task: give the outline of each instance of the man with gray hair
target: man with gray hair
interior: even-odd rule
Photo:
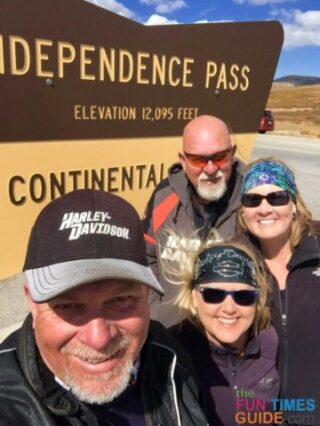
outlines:
[[[24,268],[26,279],[24,290],[30,309],[30,313],[21,328],[9,336],[0,346],[0,425],[47,426],[85,425],[132,426],[162,425],[191,426],[207,424],[198,401],[198,388],[193,378],[188,357],[162,325],[150,320],[148,297],[150,288],[161,295],[163,290],[147,264],[142,228],[138,214],[128,202],[110,193],[92,190],[76,190],[49,203],[38,216],[31,233]]]
[[[173,307],[173,302],[178,292],[177,286],[170,285],[161,273],[161,258],[169,258],[179,262],[179,254],[177,248],[180,243],[192,250],[194,242],[191,236],[197,233],[204,240],[213,229],[219,236],[225,239],[234,235],[236,224],[236,212],[240,205],[239,189],[242,182],[243,164],[234,157],[236,146],[232,144],[231,137],[227,126],[224,121],[216,117],[208,115],[201,115],[189,122],[184,128],[182,144],[182,148],[179,154],[179,163],[172,164],[167,177],[156,187],[148,203],[143,221],[147,246],[148,262],[165,290],[166,295],[160,299],[158,295],[153,295],[151,309],[152,318],[157,319],[167,326],[172,325],[178,321],[178,309]],[[175,233],[177,237],[173,237],[171,231]]]

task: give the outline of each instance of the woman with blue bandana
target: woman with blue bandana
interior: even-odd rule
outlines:
[[[281,377],[281,403],[284,412],[290,406],[285,415],[288,424],[300,425],[320,425],[320,394],[319,390],[320,376],[320,344],[319,335],[320,321],[319,317],[320,307],[320,242],[319,227],[315,224],[298,191],[293,173],[283,162],[269,158],[256,161],[250,165],[244,176],[241,192],[241,208],[239,212],[239,225],[259,250],[265,262],[271,288],[270,297],[271,319],[279,337],[279,369]],[[308,399],[311,405],[307,406]]]
[[[180,284],[181,288],[177,301],[183,319],[181,323],[171,328],[172,332],[192,358],[203,392],[204,408],[210,425],[215,426],[245,424],[264,424],[262,416],[271,410],[271,400],[278,397],[280,384],[276,364],[278,341],[275,330],[269,327],[269,311],[266,306],[267,294],[267,286],[262,267],[258,263],[253,252],[241,243],[216,243],[208,242],[197,251],[184,251],[179,264],[179,270],[171,268],[169,263],[161,265],[172,283]],[[255,410],[255,404],[260,404],[259,409]]]

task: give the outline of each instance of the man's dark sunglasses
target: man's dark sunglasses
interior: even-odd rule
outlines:
[[[230,153],[232,152],[233,148],[231,147],[227,149],[214,154],[205,156],[206,155],[201,155],[188,153],[184,151],[184,154],[187,159],[193,166],[201,168],[204,168],[209,161],[212,161],[216,166],[217,167],[221,167],[230,157]]]
[[[241,198],[241,202],[244,207],[258,207],[261,203],[263,199],[266,199],[268,203],[272,206],[283,206],[288,204],[290,199],[290,194],[286,191],[274,191],[276,192],[271,192],[266,195],[256,194],[258,193],[248,193],[244,194]]]
[[[201,293],[204,302],[211,304],[215,304],[222,303],[228,295],[231,295],[235,303],[241,306],[251,306],[256,302],[259,291],[258,289],[252,290],[242,290],[228,291],[221,289],[206,287],[196,286],[197,290]]]

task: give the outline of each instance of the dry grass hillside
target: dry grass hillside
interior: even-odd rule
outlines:
[[[315,85],[295,86],[284,83],[274,83],[267,104],[267,109],[272,110],[275,120],[275,133],[280,134],[297,135],[301,135],[320,138],[320,85]]]

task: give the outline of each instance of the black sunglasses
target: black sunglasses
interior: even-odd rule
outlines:
[[[223,302],[228,295],[231,295],[235,303],[241,306],[248,306],[252,305],[256,302],[259,291],[258,289],[252,290],[244,290],[226,291],[226,290],[207,287],[203,287],[197,286],[196,288],[201,294],[204,302],[213,304],[217,304]]]
[[[247,193],[241,196],[241,202],[244,207],[258,207],[261,203],[263,199],[266,199],[268,203],[272,206],[283,206],[288,204],[290,199],[290,194],[286,191],[274,191],[276,192],[271,192],[266,195],[263,195],[255,193]]]

